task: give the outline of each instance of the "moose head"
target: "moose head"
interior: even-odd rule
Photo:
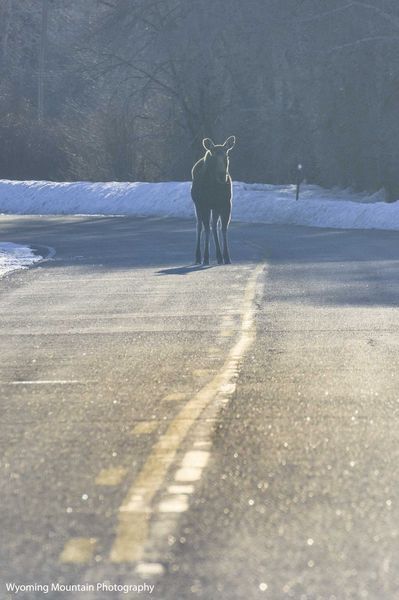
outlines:
[[[205,156],[205,161],[207,169],[212,172],[217,182],[222,184],[226,182],[228,178],[228,171],[229,161],[228,154],[235,144],[235,136],[230,136],[223,144],[217,145],[209,138],[205,138],[202,143],[207,152]]]

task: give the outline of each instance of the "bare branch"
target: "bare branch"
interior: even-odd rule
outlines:
[[[399,41],[399,36],[371,36],[356,40],[352,42],[349,42],[345,44],[333,47],[328,50],[328,52],[332,52],[352,47],[359,46],[365,43],[373,42],[378,41]]]
[[[315,20],[320,20],[330,16],[333,14],[340,12],[346,11],[351,8],[355,6],[356,2],[350,2],[349,4],[330,10],[324,12],[313,16],[304,18],[299,20],[299,22],[303,23],[317,21]]]
[[[392,24],[396,24],[394,25],[399,27],[399,17],[395,17],[392,13],[389,13],[380,8],[368,3],[360,1],[361,0],[354,0],[353,3],[354,5],[371,10],[378,14],[380,16],[387,20]]]

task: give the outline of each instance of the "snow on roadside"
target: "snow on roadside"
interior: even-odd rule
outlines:
[[[16,181],[0,180],[0,212],[16,214],[79,214],[154,216],[193,218],[194,214],[190,193],[190,182],[145,183],[141,182],[129,183],[110,182],[106,183],[92,183],[88,182],[60,183],[41,181]],[[236,182],[234,186],[233,220],[245,222],[257,222],[351,229],[382,229],[399,230],[399,202],[389,204],[384,202],[383,192],[369,195],[338,189],[327,190],[315,185],[304,185],[301,190],[300,201],[295,201],[295,185],[283,185],[251,184]]]
[[[0,279],[6,274],[19,269],[25,269],[34,263],[42,259],[41,256],[34,254],[33,250],[29,247],[7,242],[0,242]]]

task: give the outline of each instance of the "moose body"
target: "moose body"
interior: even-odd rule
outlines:
[[[209,265],[209,250],[210,228],[211,222],[216,251],[217,264],[227,264],[231,263],[227,238],[227,230],[231,218],[232,196],[232,181],[228,169],[229,163],[228,154],[235,144],[235,136],[230,136],[223,145],[216,145],[208,138],[203,139],[203,145],[206,150],[205,154],[194,166],[192,170],[192,182],[191,195],[195,206],[197,221],[197,230],[195,262],[201,264],[201,240],[202,228],[205,232],[205,239],[203,265]],[[219,244],[218,225],[220,219],[223,237],[223,255]]]

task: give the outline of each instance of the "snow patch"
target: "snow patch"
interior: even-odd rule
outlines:
[[[33,250],[29,247],[7,242],[0,242],[0,279],[6,274],[19,269],[25,269],[34,263],[42,259],[41,256],[34,254]]]
[[[136,183],[115,182],[101,183],[80,182],[70,183],[59,183],[43,181],[18,181],[0,180],[0,212],[16,214],[84,214],[154,216],[166,216],[192,219],[195,215],[190,194],[190,182]],[[389,204],[384,202],[384,191],[369,195],[336,188],[328,190],[315,185],[302,185],[299,202],[295,200],[295,185],[250,184],[241,182],[234,182],[233,220],[245,222],[261,222],[275,224],[287,224],[350,229],[382,229],[399,230],[399,202]]]

